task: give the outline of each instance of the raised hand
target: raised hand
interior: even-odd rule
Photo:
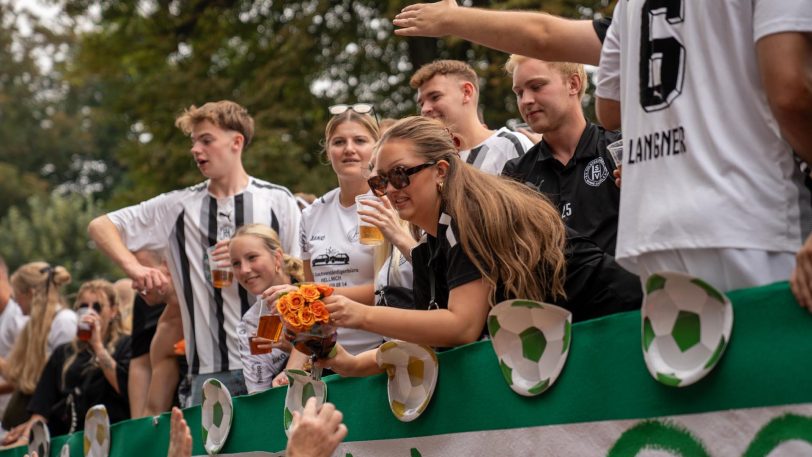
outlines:
[[[454,9],[458,7],[456,0],[445,0],[440,2],[430,3],[419,3],[407,6],[394,18],[393,24],[400,28],[395,30],[395,35],[406,36],[441,37],[448,34],[444,24],[444,20],[454,13]]]
[[[180,409],[173,407],[171,415],[169,449],[168,447],[167,457],[190,457],[192,454],[192,439],[189,427],[186,422]]]

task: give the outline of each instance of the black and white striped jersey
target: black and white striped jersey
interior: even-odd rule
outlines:
[[[165,251],[174,285],[181,307],[187,359],[192,374],[202,374],[241,369],[237,335],[237,326],[242,316],[256,299],[235,281],[228,287],[219,290],[212,286],[207,260],[206,248],[215,244],[223,234],[231,234],[243,224],[258,223],[268,225],[278,232],[284,251],[293,256],[300,256],[299,239],[300,211],[290,191],[284,187],[251,177],[244,191],[232,196],[218,199],[208,193],[208,181],[187,188],[166,193],[141,203],[107,214],[118,229],[127,248],[132,251],[147,249]]]

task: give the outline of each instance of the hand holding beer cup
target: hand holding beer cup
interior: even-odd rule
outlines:
[[[359,234],[359,243],[373,246],[382,244],[384,240],[383,234],[380,228],[371,222],[372,218],[380,214],[378,211],[367,204],[373,202],[381,204],[381,200],[376,196],[368,194],[364,194],[356,197],[356,208],[358,212]]]
[[[282,333],[283,327],[280,314],[273,304],[268,304],[265,299],[260,299],[260,305],[258,326],[255,336],[249,337],[250,347],[250,352],[254,355],[271,353],[275,343],[279,343]]]
[[[214,245],[207,248],[207,253],[209,265],[213,287],[218,288],[225,288],[230,286],[233,281],[233,271],[230,263],[229,248],[229,244],[230,240],[221,240]]]
[[[81,341],[87,342],[95,352],[96,348],[103,347],[101,332],[101,318],[95,306],[80,306],[77,312],[77,317],[78,321],[77,328],[77,338]],[[97,302],[92,305],[98,305]]]
[[[615,166],[613,173],[617,187],[621,187],[621,173],[623,153],[623,140],[622,139],[612,143],[607,146],[607,150],[609,151],[610,155]]]

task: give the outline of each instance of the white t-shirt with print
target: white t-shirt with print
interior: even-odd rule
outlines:
[[[655,4],[641,0],[618,1],[602,50],[596,95],[604,99],[620,100],[624,141],[623,174],[616,257],[623,266],[635,272],[636,256],[659,251],[704,248],[751,249],[791,253],[800,248],[810,207],[808,191],[804,187],[790,147],[784,140],[768,105],[757,64],[756,41],[767,35],[784,31],[812,31],[812,8],[809,0],[727,0],[664,3],[651,11],[644,9]]]
[[[339,202],[339,189],[337,188],[324,195],[303,211],[300,241],[303,261],[309,261],[315,282],[325,283],[333,287],[342,287],[372,284],[374,280],[373,251],[374,247],[360,244],[358,230],[358,218],[355,204],[345,208]],[[356,354],[377,347],[382,341],[382,337],[373,333],[352,329],[338,328],[338,341],[349,353]]]
[[[499,175],[502,171],[506,162],[510,160],[521,156],[529,149],[533,147],[533,143],[524,135],[502,127],[480,144],[475,147],[468,150],[460,151],[460,156],[462,160],[480,170],[493,175]]]

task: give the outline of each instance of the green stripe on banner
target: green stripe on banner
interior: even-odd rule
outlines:
[[[736,409],[812,403],[812,364],[808,361],[812,350],[812,315],[797,305],[786,282],[769,286],[729,293],[734,306],[734,326],[729,346],[716,368],[704,379],[689,387],[675,389],[656,382],[647,371],[642,357],[640,313],[631,312],[573,325],[571,347],[568,361],[556,383],[540,396],[528,398],[517,395],[506,384],[489,341],[479,342],[440,354],[438,384],[432,400],[421,417],[410,423],[398,422],[389,410],[385,375],[359,379],[325,378],[328,385],[328,399],[342,411],[349,430],[348,441],[365,441],[612,420],[651,418]],[[284,449],[286,441],[282,426],[285,389],[281,388],[234,399],[234,421],[223,454],[260,450],[277,451]],[[129,421],[113,426],[111,457],[135,455],[162,456],[166,453],[169,417],[165,413],[154,427],[151,418]],[[195,455],[205,454],[200,439],[200,407],[184,411],[192,429]],[[72,447],[74,457],[81,455],[81,445]],[[72,438],[72,443],[81,443],[81,433]],[[60,448],[53,446],[51,454],[57,456]],[[0,457],[17,454],[0,453]]]

